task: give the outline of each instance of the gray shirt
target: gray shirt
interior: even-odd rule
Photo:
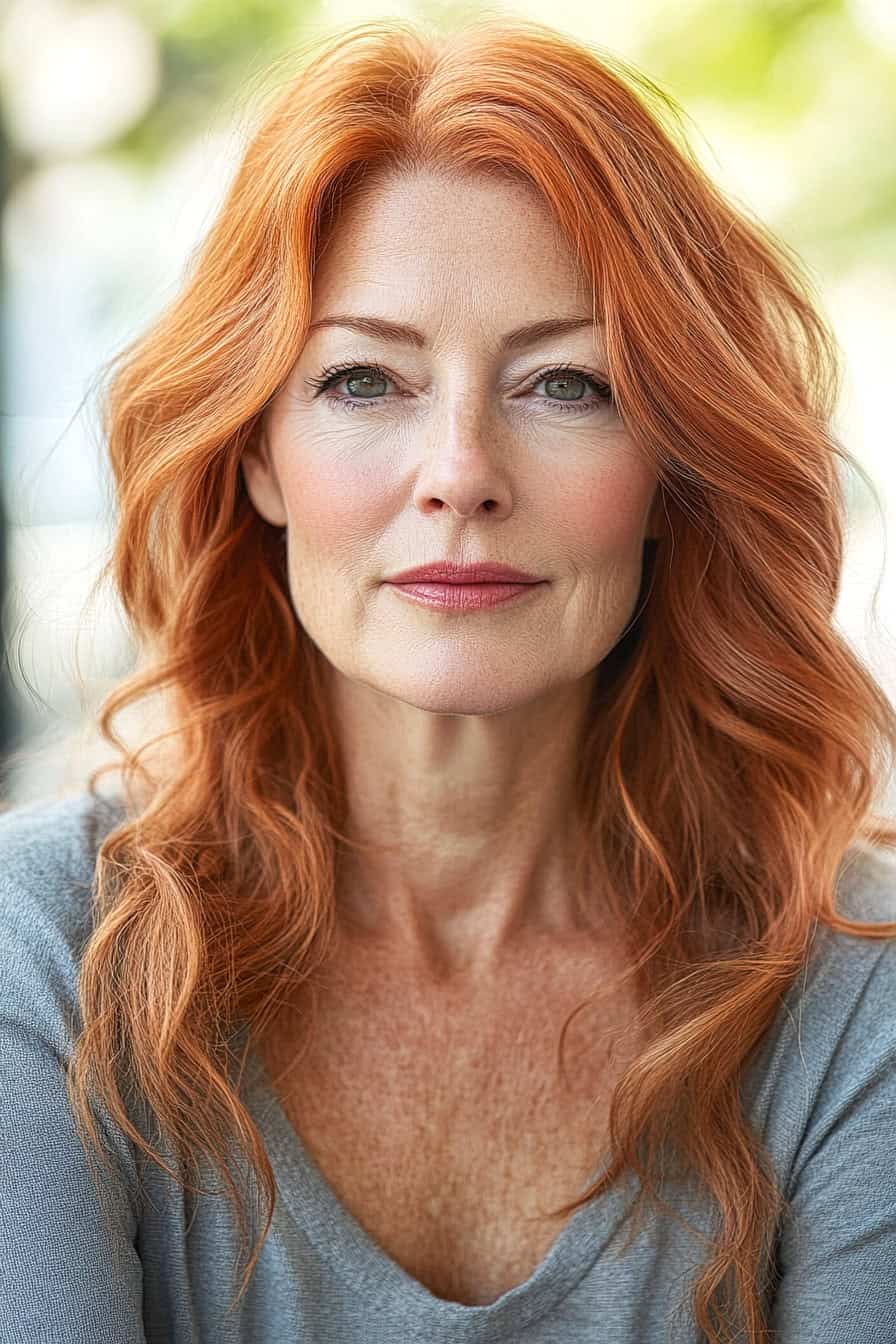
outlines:
[[[275,1216],[247,1293],[230,1317],[238,1243],[232,1211],[212,1166],[201,1183],[205,1196],[189,1195],[141,1154],[105,1114],[104,1139],[116,1156],[117,1177],[105,1177],[113,1214],[109,1237],[68,1105],[62,1070],[80,1020],[75,993],[79,956],[90,930],[90,895],[97,843],[121,814],[120,804],[84,793],[10,808],[0,816],[0,1337],[3,1344],[232,1344],[517,1344],[693,1344],[702,1339],[691,1314],[689,1289],[706,1249],[685,1225],[653,1214],[625,1255],[623,1216],[633,1193],[633,1176],[574,1214],[530,1278],[488,1305],[471,1306],[437,1298],[380,1248],[334,1194],[291,1127],[255,1055],[242,1094],[263,1135],[279,1189]],[[819,927],[808,962],[743,1079],[744,1101],[792,1202],[776,1243],[780,1280],[768,1299],[778,1344],[895,1344],[896,1329],[896,942],[850,938]],[[841,871],[839,908],[864,920],[896,919],[896,861],[890,853],[864,846]],[[696,1227],[711,1233],[715,1215],[694,1187],[679,1188],[678,1207]]]

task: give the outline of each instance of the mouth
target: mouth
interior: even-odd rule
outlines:
[[[387,584],[399,595],[420,605],[451,612],[474,612],[506,605],[537,594],[546,585],[546,581],[508,582],[471,582],[419,581],[408,583],[391,581]]]
[[[419,566],[390,576],[385,582],[403,584],[415,582],[429,582],[464,585],[497,583],[534,584],[545,581],[536,575],[514,567],[494,562],[481,562],[461,565],[446,560]]]

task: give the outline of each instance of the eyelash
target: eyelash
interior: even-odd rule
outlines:
[[[562,364],[549,369],[540,375],[533,386],[543,381],[570,375],[580,378],[598,390],[598,396],[576,402],[564,403],[559,401],[552,403],[565,412],[583,413],[601,406],[608,406],[615,403],[610,385],[601,382],[585,371],[568,364]],[[308,377],[307,382],[317,389],[316,396],[320,395],[331,386],[349,373],[362,372],[372,372],[389,382],[393,381],[377,363],[355,364],[348,362],[325,368],[319,377]],[[383,398],[355,399],[344,396],[332,396],[325,399],[342,409],[351,411],[380,402]]]

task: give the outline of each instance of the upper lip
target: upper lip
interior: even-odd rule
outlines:
[[[484,562],[462,565],[445,560],[416,567],[391,576],[386,581],[392,583],[404,583],[418,581],[433,581],[457,584],[499,582],[536,583],[542,581],[537,576],[500,563]]]

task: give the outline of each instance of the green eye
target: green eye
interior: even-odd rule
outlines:
[[[565,363],[552,368],[541,374],[532,387],[536,387],[541,383],[569,383],[577,380],[594,388],[596,395],[582,398],[544,397],[535,399],[566,413],[581,414],[614,404],[612,388],[586,371]],[[315,396],[321,395],[339,381],[348,382],[375,379],[388,383],[393,381],[378,364],[355,364],[349,362],[324,368],[319,376],[307,378],[306,383],[317,389]],[[353,410],[383,402],[384,396],[367,396],[356,394],[329,396],[325,399],[339,409]]]

